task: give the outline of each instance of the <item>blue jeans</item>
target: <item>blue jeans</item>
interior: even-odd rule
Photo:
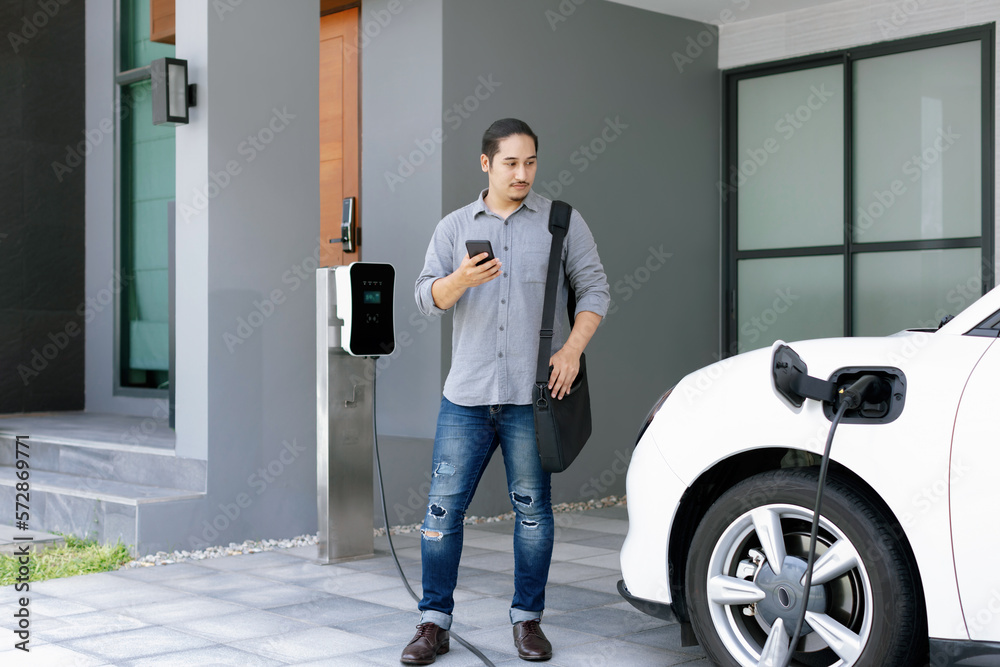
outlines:
[[[479,482],[498,444],[504,459],[509,494],[516,518],[513,542],[515,563],[514,572],[515,591],[510,613],[511,623],[540,618],[544,607],[544,591],[547,581],[554,539],[554,525],[551,501],[551,474],[542,470],[536,444],[532,405],[459,406],[443,398],[439,415],[432,462],[432,476],[427,513],[423,522],[421,546],[423,597],[418,606],[422,613],[421,622],[433,622],[444,629],[450,628],[454,606],[453,593],[456,585],[463,540],[463,519]]]

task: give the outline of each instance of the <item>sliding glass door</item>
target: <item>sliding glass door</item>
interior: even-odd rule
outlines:
[[[945,315],[954,315],[993,285],[993,38],[992,27],[983,27],[732,72],[728,76],[727,179],[719,184],[726,206],[728,308],[726,314],[727,351],[731,354],[770,345],[772,341],[848,335],[884,335],[910,327],[934,328]]]

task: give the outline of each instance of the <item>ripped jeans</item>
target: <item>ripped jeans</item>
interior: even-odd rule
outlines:
[[[463,543],[463,519],[479,482],[497,446],[501,448],[506,471],[509,496],[515,513],[514,548],[514,595],[510,613],[511,623],[540,618],[544,607],[544,598],[554,539],[554,524],[551,503],[551,474],[542,470],[535,439],[533,411],[530,405],[459,406],[442,397],[434,448],[428,510],[423,523],[421,545],[423,597],[418,606],[422,613],[421,622],[433,622],[444,629],[450,629],[459,564]]]

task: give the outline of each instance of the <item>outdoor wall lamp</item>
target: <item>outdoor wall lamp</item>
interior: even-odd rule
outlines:
[[[152,117],[154,125],[168,125],[173,126],[188,124],[189,120],[188,108],[196,105],[196,84],[188,84],[187,61],[173,58],[160,58],[150,62],[150,72],[152,95]]]

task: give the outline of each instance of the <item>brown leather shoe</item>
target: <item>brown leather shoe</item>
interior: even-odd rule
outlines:
[[[449,632],[430,622],[426,622],[417,626],[417,633],[405,648],[400,659],[403,664],[414,665],[426,665],[434,663],[437,655],[446,653],[450,650]]]
[[[513,629],[514,642],[520,658],[524,660],[535,661],[543,661],[552,658],[552,646],[541,630],[539,620],[529,620],[514,624]]]

